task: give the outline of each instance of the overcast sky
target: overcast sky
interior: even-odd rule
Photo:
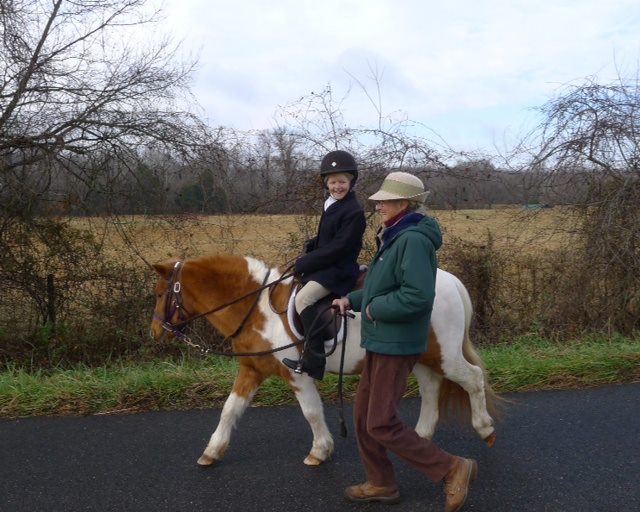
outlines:
[[[422,123],[440,135],[453,149],[464,150],[502,148],[536,120],[530,108],[541,105],[564,86],[594,75],[602,84],[612,81],[618,73],[635,76],[640,60],[640,1],[634,0],[172,0],[164,0],[166,19],[161,26],[183,42],[184,49],[200,55],[194,91],[211,124],[244,130],[275,127],[277,108],[330,84],[336,97],[341,97],[351,89],[343,109],[349,125],[375,127],[378,116],[358,82],[376,96],[376,76],[382,94],[382,112]]]

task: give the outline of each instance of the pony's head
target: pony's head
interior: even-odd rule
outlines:
[[[184,262],[177,260],[172,260],[162,263],[154,264],[153,268],[159,275],[154,291],[156,301],[150,328],[150,336],[158,342],[165,338],[169,340],[182,333],[181,325],[188,317],[184,304],[181,281],[181,273]]]

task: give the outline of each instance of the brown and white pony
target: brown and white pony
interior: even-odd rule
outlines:
[[[292,286],[292,278],[276,283],[283,275],[282,269],[269,268],[262,262],[251,257],[216,255],[177,263],[173,260],[153,265],[160,277],[155,289],[156,303],[150,334],[158,341],[167,332],[162,323],[175,325],[227,304],[232,304],[205,316],[219,333],[232,338],[232,349],[234,353],[265,352],[291,344],[297,340],[285,313]],[[454,409],[470,412],[472,426],[489,447],[496,441],[491,413],[497,399],[488,383],[483,365],[468,336],[472,308],[469,296],[462,283],[452,274],[438,268],[436,284],[436,294],[427,349],[413,370],[421,395],[421,409],[415,429],[420,436],[431,439],[441,413]],[[308,465],[317,465],[328,459],[333,452],[334,442],[325,420],[321,399],[313,379],[304,374],[296,374],[280,362],[284,358],[298,358],[299,345],[272,354],[239,358],[239,369],[232,390],[223,407],[219,423],[198,463],[209,466],[222,458],[230,443],[231,431],[248,406],[262,382],[269,376],[278,376],[285,380],[294,392],[313,434],[312,448],[303,462]],[[360,346],[360,314],[349,321],[343,372],[356,375],[361,371],[364,351]],[[327,360],[327,371],[338,373],[342,351],[337,349]],[[272,282],[273,287],[254,294],[252,292]]]

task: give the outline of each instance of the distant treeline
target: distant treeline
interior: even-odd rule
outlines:
[[[5,208],[17,213],[27,210],[36,215],[163,214],[195,213],[200,214],[235,213],[295,214],[317,211],[317,201],[322,200],[322,185],[318,175],[319,161],[295,153],[286,158],[281,155],[265,154],[261,156],[218,150],[214,157],[185,164],[167,155],[149,154],[130,162],[107,157],[76,162],[74,172],[55,164],[44,169],[39,166],[31,167],[27,173],[18,171],[0,176],[0,198]],[[422,165],[406,166],[402,169],[422,177],[431,193],[427,203],[437,209],[477,209],[516,204],[578,204],[584,196],[587,186],[574,169],[570,174],[540,170],[508,170],[497,168],[489,160],[466,160],[452,165]],[[363,199],[375,190],[387,172],[397,170],[360,157],[360,175],[356,190]]]

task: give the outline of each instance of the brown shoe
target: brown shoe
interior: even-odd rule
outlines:
[[[444,478],[446,498],[445,512],[456,512],[460,510],[464,504],[466,500],[470,483],[477,475],[477,462],[472,459],[467,459],[455,456],[452,467]]]
[[[354,502],[373,502],[375,501],[390,504],[398,503],[400,500],[400,495],[396,486],[376,486],[366,481],[365,483],[347,487],[344,492],[344,495],[347,500]]]

